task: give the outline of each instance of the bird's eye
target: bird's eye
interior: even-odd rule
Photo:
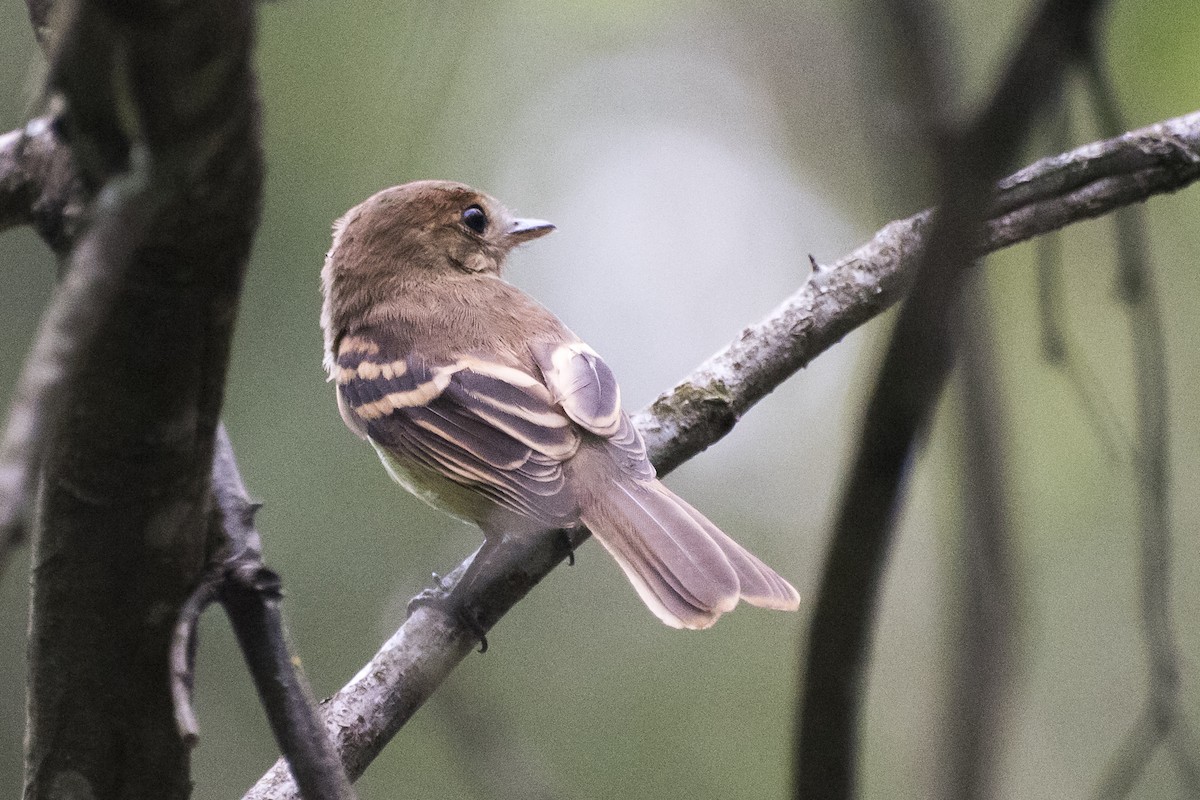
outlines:
[[[465,225],[477,234],[482,234],[487,227],[488,221],[486,214],[478,205],[472,205],[463,211],[462,216],[462,220]]]

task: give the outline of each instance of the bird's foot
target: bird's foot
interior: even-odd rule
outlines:
[[[417,608],[424,606],[436,609],[457,622],[476,637],[480,644],[479,653],[485,653],[488,649],[488,643],[484,626],[480,624],[473,610],[461,605],[446,588],[440,576],[434,573],[435,585],[424,589],[409,601],[406,611],[410,617]]]
[[[560,529],[556,531],[559,546],[566,551],[566,555],[568,566],[574,566],[576,562],[575,551],[576,543],[572,535],[572,529]]]
[[[438,573],[434,572],[432,576],[435,585],[423,589],[409,601],[406,607],[406,615],[411,616],[414,610],[421,606],[434,606],[444,609],[449,595],[442,578]]]

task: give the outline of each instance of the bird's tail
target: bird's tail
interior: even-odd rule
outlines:
[[[796,610],[800,599],[795,588],[657,480],[646,482],[612,477],[609,487],[595,487],[582,502],[582,520],[619,564],[645,604],[667,625],[678,628],[701,629],[711,626],[721,614],[734,608],[740,599],[765,609]]]

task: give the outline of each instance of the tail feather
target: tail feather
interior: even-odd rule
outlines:
[[[777,610],[798,610],[800,595],[794,587],[759,559],[731,538],[684,500],[672,494],[674,498],[695,521],[702,526],[723,551],[732,564],[740,579],[740,598],[753,606]],[[663,486],[663,491],[670,491]]]
[[[582,520],[622,568],[643,601],[665,624],[679,628],[700,629],[710,627],[722,613],[733,609],[740,599],[762,607],[795,610],[800,600],[794,588],[658,481],[649,482],[613,479],[607,491],[598,492],[583,502]]]

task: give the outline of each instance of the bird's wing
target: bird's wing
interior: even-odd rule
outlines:
[[[542,373],[553,399],[572,420],[589,432],[606,439],[623,471],[631,477],[643,480],[653,480],[655,472],[647,457],[644,441],[622,408],[619,386],[611,370],[599,355],[582,341],[536,344],[529,348]]]
[[[541,381],[522,370],[476,357],[463,357],[451,363],[431,364],[411,354],[404,354],[376,338],[350,336],[339,344],[335,374],[341,408],[348,423],[403,463],[416,464],[486,496],[502,507],[547,524],[562,525],[573,523],[574,501],[564,489],[562,463],[576,453],[581,435]]]

